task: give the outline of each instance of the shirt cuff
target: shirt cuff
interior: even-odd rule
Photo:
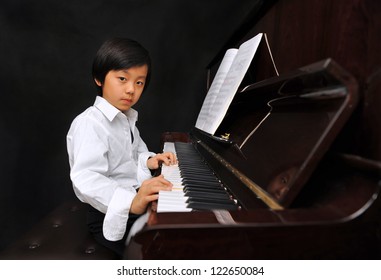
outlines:
[[[153,157],[157,154],[150,152],[144,152],[139,155],[138,169],[137,172],[137,176],[138,184],[141,185],[143,181],[151,178],[152,176],[150,170],[147,165],[147,161],[149,157]]]
[[[131,205],[132,201],[136,195],[136,191],[133,187],[127,188],[118,187],[115,191],[107,209],[103,224],[103,234],[106,239],[110,241],[117,241],[122,239],[125,233]]]

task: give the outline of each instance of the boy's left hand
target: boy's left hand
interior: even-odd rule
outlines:
[[[152,157],[147,160],[147,167],[152,170],[158,169],[161,164],[163,163],[166,165],[170,165],[177,164],[177,159],[174,153],[170,152],[164,152],[166,153],[156,154],[156,156]]]

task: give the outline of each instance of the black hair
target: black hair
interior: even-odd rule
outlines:
[[[119,70],[128,69],[132,67],[147,65],[148,70],[144,88],[145,91],[149,83],[151,71],[151,60],[148,51],[136,41],[126,38],[112,38],[104,42],[96,54],[93,62],[92,71],[93,78],[97,80],[103,85],[107,73],[112,70]],[[101,87],[98,88],[101,94]]]

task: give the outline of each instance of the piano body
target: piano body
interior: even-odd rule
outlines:
[[[237,93],[223,121],[214,136],[195,128],[188,133],[171,132],[163,133],[162,143],[181,143],[193,149],[202,159],[203,164],[210,168],[236,207],[223,207],[198,208],[198,204],[189,212],[157,212],[153,209],[140,219],[128,240],[125,257],[132,259],[380,259],[381,169],[378,145],[368,140],[368,148],[376,152],[371,156],[357,147],[358,132],[365,132],[360,126],[374,111],[372,105],[364,106],[364,92],[363,81],[358,75],[354,76],[332,59],[327,58],[292,71],[282,71],[280,75],[258,80]],[[264,27],[290,5],[297,3],[302,6],[303,1],[293,0],[276,2],[254,28]],[[378,101],[380,92],[381,84],[376,81],[368,87],[368,99]],[[372,120],[367,125],[380,123],[380,116],[372,114],[377,120]],[[369,130],[380,139],[379,130],[374,128]],[[208,184],[201,179],[201,183],[207,190]],[[271,40],[275,34],[268,34]]]

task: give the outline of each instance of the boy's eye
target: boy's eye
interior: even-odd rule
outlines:
[[[124,77],[119,77],[119,80],[121,81],[125,81],[128,80]]]
[[[137,84],[140,85],[144,85],[144,82],[140,81],[138,81]]]

